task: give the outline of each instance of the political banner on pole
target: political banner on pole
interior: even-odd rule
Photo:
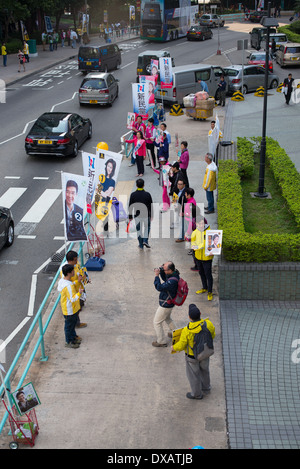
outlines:
[[[133,83],[132,86],[133,111],[136,115],[141,115],[143,119],[147,119],[148,117],[149,105],[149,84],[150,83],[147,82],[143,83]]]
[[[64,222],[65,238],[69,241],[87,241],[87,237],[84,226],[84,219],[86,208],[86,202],[88,182],[88,178],[84,176],[67,173],[62,172],[62,179],[63,206],[64,214]]]
[[[96,181],[97,174],[96,163],[97,155],[85,152],[82,152],[82,156],[83,172],[84,176],[88,178],[87,194],[86,199],[86,203],[87,211],[90,215],[92,212],[92,204]]]
[[[173,84],[172,67],[172,59],[169,57],[162,57],[160,58],[159,59],[160,79],[161,85],[161,89],[165,89],[172,88]]]
[[[96,164],[97,172],[95,183],[95,211],[97,218],[103,221],[107,216],[111,208],[113,195],[116,186],[122,159],[122,154],[100,149],[97,152]]]
[[[155,77],[154,77],[150,75],[140,75],[139,78],[139,82],[142,83],[147,83],[149,84],[149,88],[148,101],[149,109],[154,107],[155,105]]]

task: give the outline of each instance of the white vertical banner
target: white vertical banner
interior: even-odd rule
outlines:
[[[67,173],[62,172],[62,186],[63,202],[64,220],[65,238],[69,241],[87,241],[87,237],[84,226],[84,218],[86,210],[86,202],[88,183],[88,178],[84,176]]]
[[[172,59],[169,57],[160,57],[159,60],[160,77],[161,85],[161,89],[172,88],[173,84],[172,67]]]
[[[147,82],[141,83],[133,83],[132,86],[133,111],[135,113],[142,116],[144,120],[148,118],[149,106],[149,84],[147,80]]]

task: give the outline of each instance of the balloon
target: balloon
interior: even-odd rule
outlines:
[[[99,142],[97,146],[97,150],[101,150],[100,149],[104,150],[108,150],[109,148],[106,142]]]

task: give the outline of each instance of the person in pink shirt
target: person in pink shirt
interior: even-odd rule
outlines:
[[[168,161],[166,161],[165,157],[160,157],[159,160],[159,169],[157,169],[153,166],[152,170],[158,174],[159,174],[159,184],[162,188],[162,199],[163,205],[161,211],[162,212],[166,212],[169,210],[170,206],[170,202],[169,193],[168,195],[170,185],[169,178],[168,176],[169,172],[170,165]]]
[[[186,188],[186,197],[187,201],[184,207],[185,226],[187,226],[185,233],[185,239],[186,241],[190,241],[191,237],[191,233],[196,229],[196,219],[197,205],[196,201],[194,197],[194,189],[190,188]]]
[[[138,115],[135,122],[134,123],[132,127],[133,133],[136,134],[136,132],[140,130],[143,134],[143,136],[145,135],[145,131],[146,129],[145,125],[142,120],[142,116]]]
[[[154,120],[153,118],[149,118],[145,132],[146,147],[150,152],[152,161],[153,162],[146,165],[149,166],[153,165],[154,168],[156,164],[155,152],[154,149],[155,144],[154,143],[156,135],[156,129],[154,125]]]
[[[146,144],[142,131],[141,132],[140,130],[135,133],[137,134],[133,136],[133,139],[125,140],[123,140],[127,143],[133,143],[134,145],[134,150],[133,150],[137,165],[137,169],[138,173],[135,177],[142,177],[144,174],[144,160],[146,157]]]
[[[187,169],[189,164],[189,153],[187,147],[188,147],[188,143],[186,141],[182,141],[181,144],[181,154],[179,158],[178,159],[180,168],[183,174],[186,178],[188,185],[187,183],[187,187],[189,185],[187,173]]]

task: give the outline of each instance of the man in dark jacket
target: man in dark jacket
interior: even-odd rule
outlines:
[[[284,88],[286,104],[289,104],[291,96],[293,89],[293,82],[294,80],[291,73],[289,73],[287,78],[285,78],[283,84]]]
[[[157,338],[156,342],[152,342],[152,346],[157,347],[166,347],[167,345],[163,327],[163,323],[166,322],[171,331],[177,328],[171,319],[171,315],[174,304],[169,301],[175,298],[177,292],[179,277],[179,272],[175,269],[175,265],[170,261],[166,261],[161,267],[154,270],[155,274],[154,285],[156,290],[160,292],[159,297],[159,306],[155,314],[153,323]]]
[[[170,192],[169,194],[172,198],[174,193],[178,194],[179,191],[178,186],[178,180],[180,179],[184,181],[185,182],[185,186],[188,187],[188,182],[186,177],[181,170],[179,164],[179,162],[175,162],[172,166],[172,173],[174,174],[169,176],[169,180],[171,184]]]
[[[129,220],[134,219],[136,226],[137,235],[139,244],[139,249],[142,250],[144,246],[150,248],[148,241],[151,226],[152,212],[152,198],[150,193],[144,190],[144,180],[139,178],[136,182],[136,191],[132,192],[130,198],[129,203],[128,216]]]

